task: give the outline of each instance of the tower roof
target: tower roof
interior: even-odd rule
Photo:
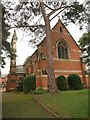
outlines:
[[[19,65],[15,68],[17,69],[16,73],[25,73],[25,69],[24,69],[23,65]]]
[[[13,37],[14,39],[17,38],[16,30],[14,30]]]
[[[13,34],[11,44],[13,41],[14,39],[16,42],[17,38],[16,31],[15,29]]]

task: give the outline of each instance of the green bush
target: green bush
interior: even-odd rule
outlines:
[[[28,75],[28,76],[24,78],[23,83],[23,89],[24,93],[28,93],[28,92],[36,89],[36,76],[34,75]]]
[[[86,85],[82,83],[81,84],[81,89],[84,89]]]
[[[29,86],[28,88],[29,84],[27,78],[26,76],[23,81],[23,90],[26,95],[29,91]]]
[[[45,91],[41,86],[39,89],[38,87],[35,91],[35,94],[41,94],[45,93]]]
[[[81,80],[79,76],[80,75],[74,74],[70,74],[67,79],[68,81],[69,89],[79,90],[83,89],[83,84],[82,86]]]
[[[19,80],[17,84],[16,91],[20,92],[23,91],[23,80]]]
[[[67,85],[66,78],[62,75],[60,76],[58,76],[57,79],[57,86],[59,90],[66,91],[67,89]]]

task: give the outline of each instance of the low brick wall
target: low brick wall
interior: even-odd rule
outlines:
[[[6,87],[6,92],[13,91],[14,88],[16,88],[17,84],[16,82],[7,82]]]

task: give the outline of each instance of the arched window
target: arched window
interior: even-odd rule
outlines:
[[[68,49],[67,44],[63,41],[59,41],[57,45],[58,54],[58,58],[64,59],[68,59]]]

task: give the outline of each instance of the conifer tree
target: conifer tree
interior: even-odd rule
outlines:
[[[87,66],[90,66],[90,32],[86,32],[88,33],[84,33],[80,39],[79,41],[80,45],[81,48],[83,53],[82,58],[84,62],[84,64],[85,62]]]

